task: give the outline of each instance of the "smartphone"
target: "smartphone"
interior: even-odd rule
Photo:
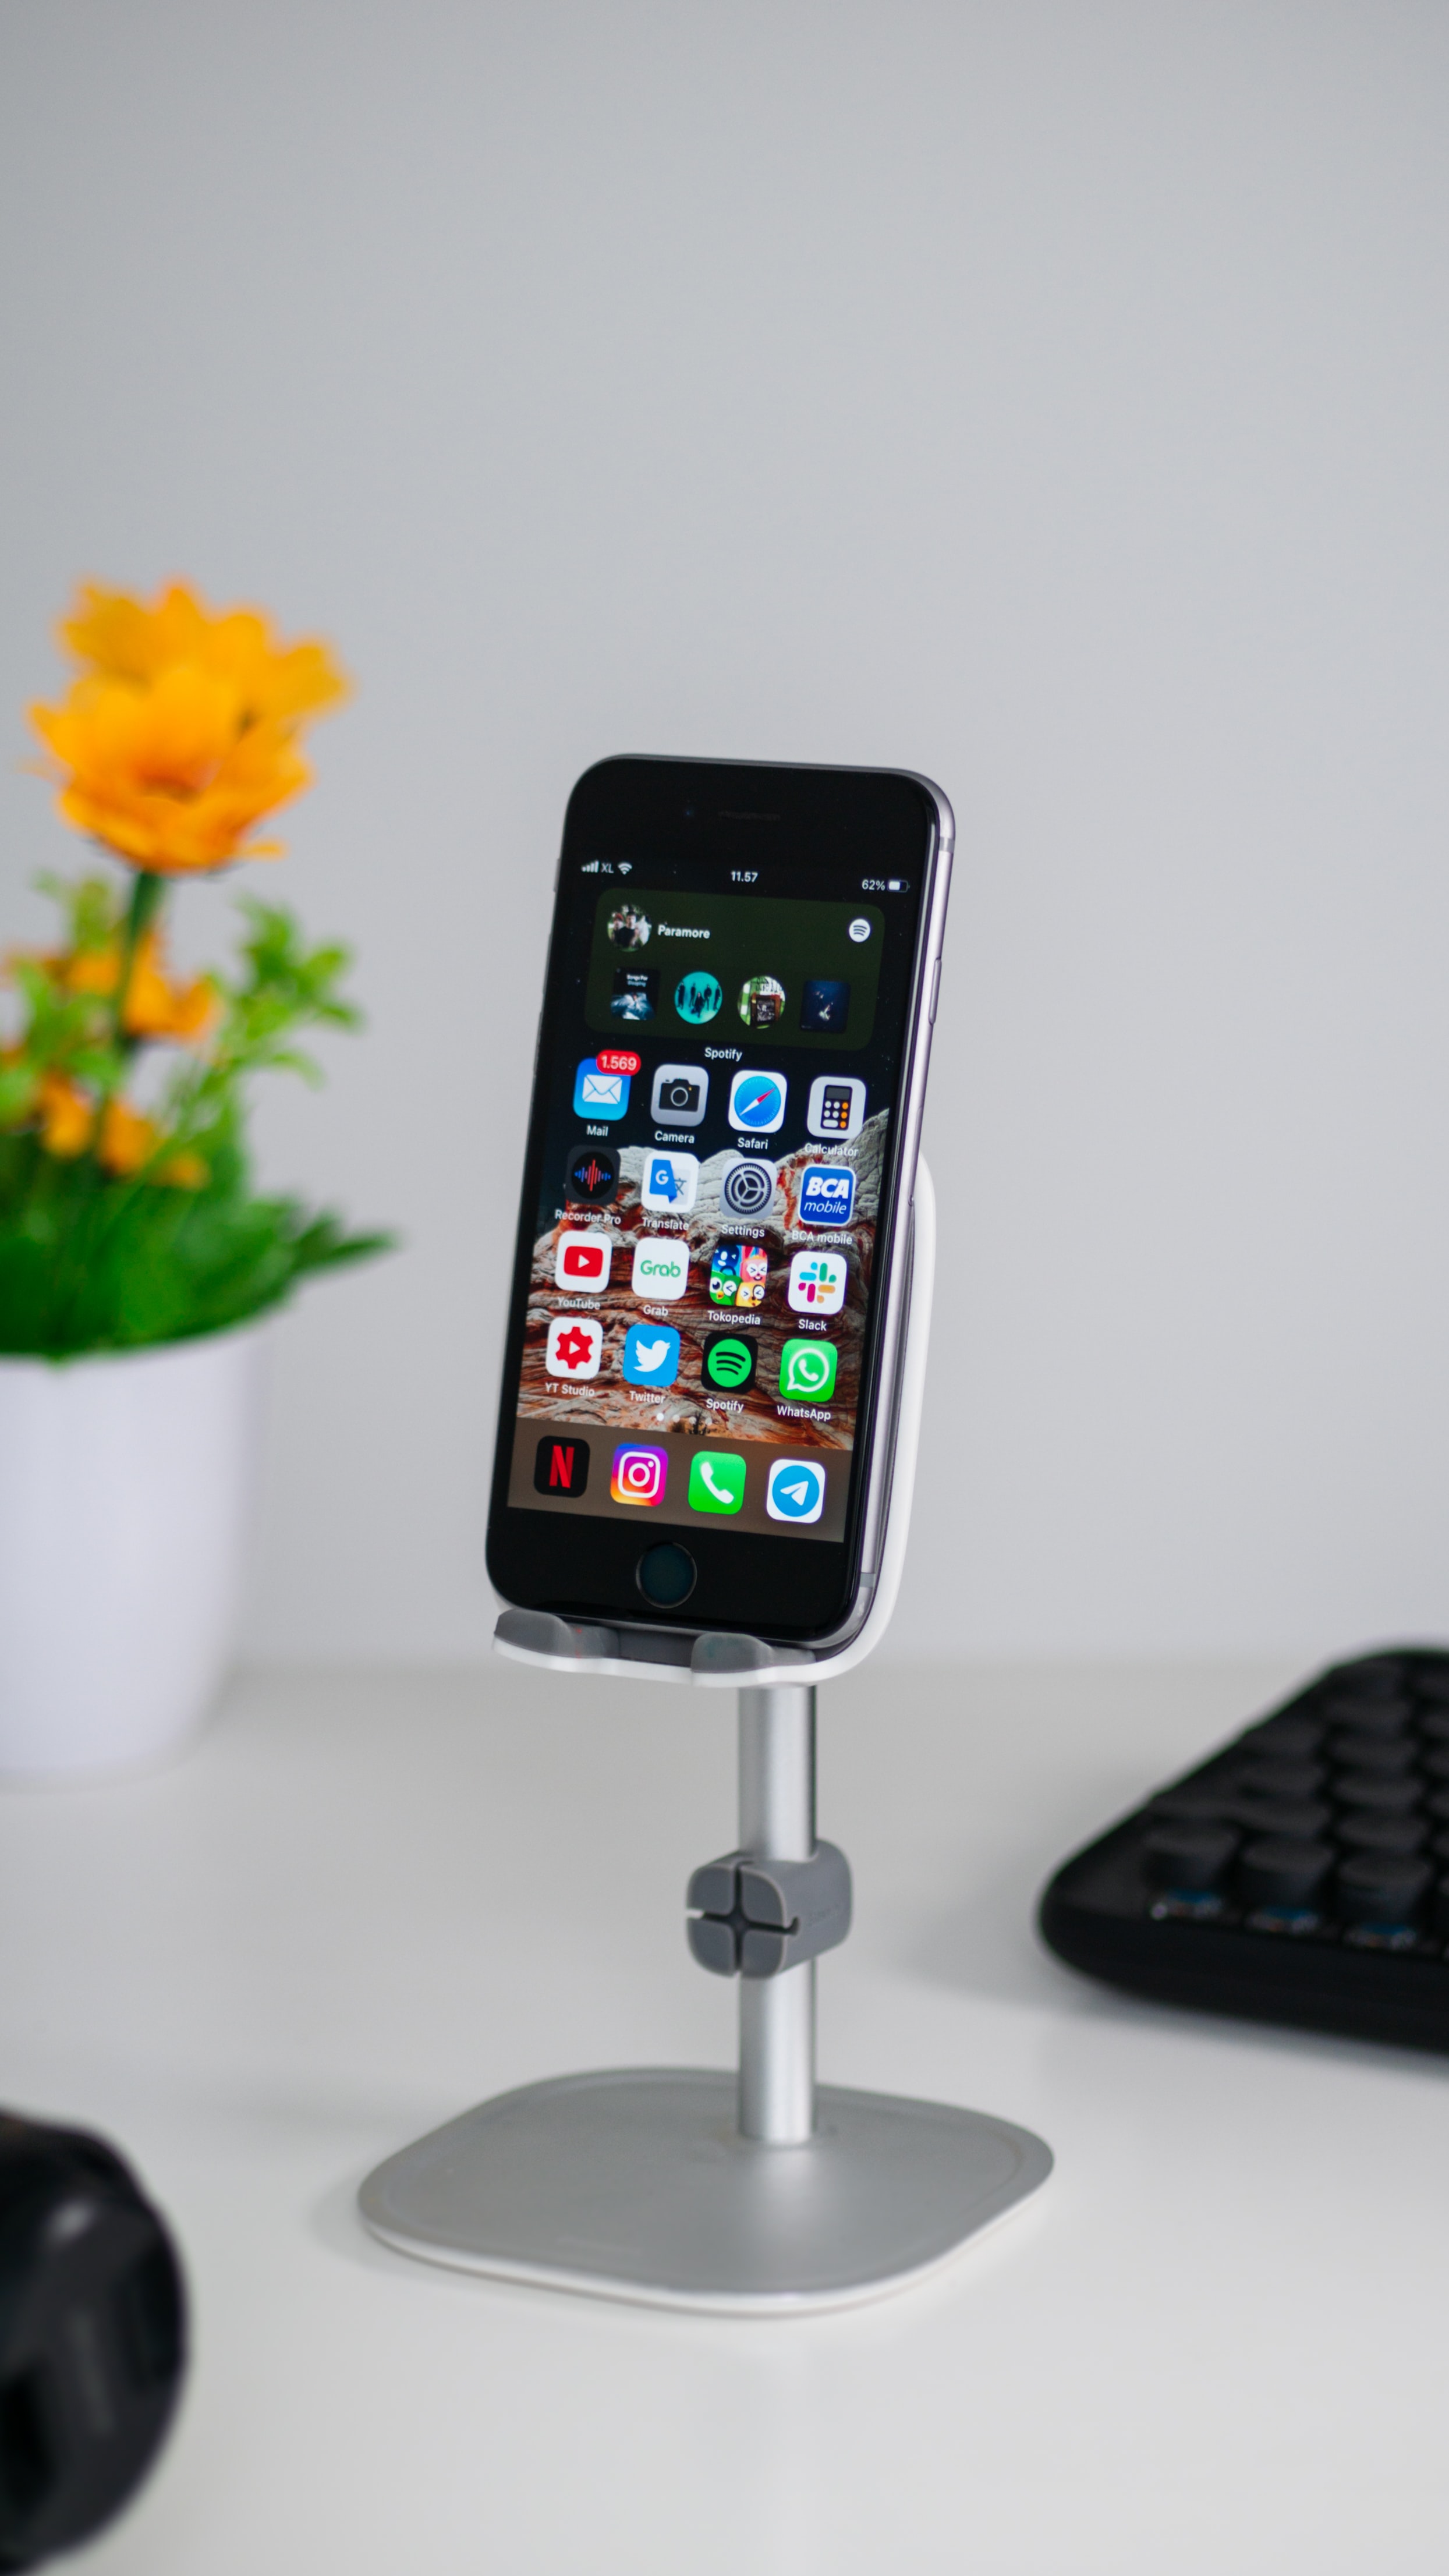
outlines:
[[[909,773],[618,757],[588,770],[567,806],[534,1074],[488,1536],[489,1577],[507,1603],[625,1627],[743,1631],[776,1645],[837,1646],[858,1632],[869,1610],[886,1502],[909,1253],[909,1221],[955,831],[948,801],[929,781]]]

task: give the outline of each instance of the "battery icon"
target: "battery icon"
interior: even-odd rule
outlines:
[[[887,880],[887,890],[893,892],[904,890],[905,881],[898,879]]]

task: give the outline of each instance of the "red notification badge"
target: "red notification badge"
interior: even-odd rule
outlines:
[[[634,1076],[641,1071],[642,1059],[632,1051],[600,1049],[596,1059],[599,1071],[606,1073]]]

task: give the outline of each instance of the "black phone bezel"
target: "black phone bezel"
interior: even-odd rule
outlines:
[[[688,1546],[699,1573],[689,1597],[674,1612],[647,1601],[635,1580],[644,1533],[608,1518],[513,1509],[507,1499],[516,1424],[516,1399],[543,1165],[546,1111],[538,1076],[555,1060],[563,1002],[561,962],[574,894],[568,870],[581,856],[677,859],[683,855],[733,861],[782,856],[838,861],[846,880],[862,871],[907,874],[920,889],[897,1096],[898,1112],[912,1096],[919,1049],[928,1042],[926,982],[939,850],[939,811],[927,785],[908,773],[619,757],[585,771],[572,792],[565,817],[536,1050],[500,1395],[485,1562],[494,1589],[511,1604],[575,1619],[683,1630],[731,1629],[787,1644],[813,1644],[839,1631],[856,1599],[880,1396],[883,1295],[872,1296],[862,1371],[849,1517],[843,1540],[801,1543],[748,1533],[689,1529]],[[875,1279],[889,1280],[895,1252],[906,1119],[895,1118],[875,1250]],[[672,1524],[649,1537],[684,1542]]]

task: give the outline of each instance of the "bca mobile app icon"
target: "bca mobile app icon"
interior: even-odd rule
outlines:
[[[663,1497],[667,1478],[668,1452],[661,1447],[624,1444],[615,1449],[611,1477],[611,1495],[617,1503],[648,1506],[657,1505]]]
[[[848,1224],[853,1210],[856,1182],[855,1172],[849,1167],[818,1164],[807,1169],[802,1180],[799,1198],[799,1219],[804,1226],[843,1227]]]

